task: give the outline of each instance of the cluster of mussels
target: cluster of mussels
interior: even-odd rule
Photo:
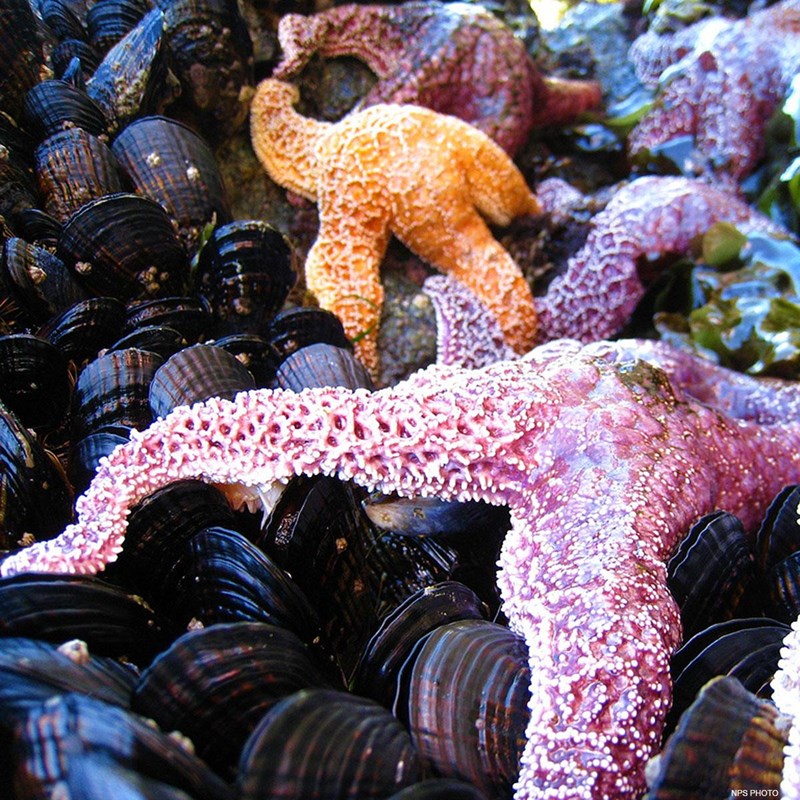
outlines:
[[[499,620],[493,565],[508,522],[505,511],[378,502],[334,478],[297,479],[281,490],[269,514],[228,488],[192,481],[173,484],[134,508],[124,552],[100,577],[25,575],[0,580],[0,795],[18,800],[52,796],[205,799],[273,797],[476,798],[510,795],[518,770],[528,712],[529,672],[524,641]],[[213,151],[196,126],[222,140],[243,118],[241,100],[252,66],[250,43],[234,5],[213,0],[166,0],[155,7],[132,0],[97,0],[89,10],[67,0],[42,0],[34,15],[26,0],[2,0],[0,15],[8,59],[0,80],[4,109],[21,108],[16,118],[0,117],[3,236],[0,318],[0,548],[7,550],[57,534],[72,517],[74,497],[87,486],[100,459],[131,434],[178,406],[266,385],[291,389],[334,384],[371,389],[370,377],[354,357],[337,317],[318,309],[286,306],[296,279],[292,246],[266,222],[232,219]],[[400,524],[406,536],[377,527],[372,517]],[[421,521],[423,532],[445,529],[458,536],[417,537]]]

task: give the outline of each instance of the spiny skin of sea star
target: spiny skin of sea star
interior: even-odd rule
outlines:
[[[501,362],[477,371],[434,366],[391,388],[373,392],[333,387],[301,391],[261,390],[241,393],[232,401],[215,399],[174,411],[102,460],[94,481],[77,503],[77,521],[55,540],[34,545],[7,558],[0,566],[3,575],[28,570],[95,572],[114,559],[122,547],[130,507],[160,487],[185,478],[262,487],[298,474],[336,474],[373,490],[508,505],[512,523],[500,556],[498,582],[511,626],[526,638],[531,666],[531,711],[516,798],[634,798],[643,788],[643,764],[659,745],[662,723],[669,704],[669,656],[681,638],[678,611],[666,585],[664,563],[691,522],[714,508],[728,509],[752,529],[779,488],[800,478],[800,425],[785,423],[772,427],[736,420],[703,404],[677,398],[662,370],[609,352],[603,357],[589,357],[580,350],[563,355],[554,354]]]
[[[631,154],[650,149],[682,135],[694,136],[700,175],[735,184],[750,172],[763,154],[765,127],[800,67],[800,1],[784,0],[740,20],[703,20],[682,31],[660,37],[647,32],[631,46],[630,56],[643,81],[652,84],[658,74],[664,87],[659,94],[655,108],[645,116],[629,136],[628,143]]]
[[[543,342],[552,339],[567,337],[589,342],[612,336],[625,324],[644,293],[637,269],[637,261],[653,255],[688,254],[692,239],[722,221],[733,223],[744,233],[756,231],[780,233],[785,231],[728,191],[712,187],[699,180],[672,176],[646,176],[633,181],[617,191],[605,208],[592,219],[590,232],[582,248],[567,261],[566,270],[551,282],[544,296],[535,298],[538,317],[537,341]]]
[[[602,97],[598,83],[543,78],[522,43],[504,23],[483,8],[469,3],[419,2],[390,5],[344,4],[310,16],[289,13],[281,18],[278,31],[283,58],[272,75],[284,79],[297,75],[315,52],[327,57],[354,56],[364,61],[380,80],[361,102],[365,106],[381,103],[415,104],[459,117],[486,133],[512,156],[527,139],[532,125],[560,125],[574,120],[582,111],[599,106]]]
[[[337,314],[355,345],[357,355],[374,374],[378,363],[376,343],[383,293],[378,271],[392,233],[421,259],[464,282],[496,314],[508,344],[519,353],[531,348],[537,319],[530,287],[510,255],[494,238],[484,218],[504,226],[516,217],[540,212],[540,204],[507,154],[486,135],[459,119],[413,105],[377,105],[351,114],[334,124],[315,121],[300,115],[293,107],[299,92],[292,84],[268,78],[259,85],[250,110],[253,147],[264,168],[277,183],[318,202],[320,229],[305,263],[306,282],[321,306]]]
[[[780,790],[783,800],[800,800],[800,618],[793,623],[790,633],[785,637],[781,651],[778,668],[771,682],[772,699],[779,711],[791,719],[788,743],[784,749],[784,762]]]

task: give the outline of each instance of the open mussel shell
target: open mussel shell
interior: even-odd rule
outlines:
[[[729,512],[717,511],[701,518],[690,530],[667,565],[667,584],[680,608],[684,635],[688,637],[714,623],[731,618],[742,596],[755,577],[754,561],[748,537],[740,520]]]
[[[155,659],[142,674],[133,699],[133,710],[153,719],[165,730],[179,730],[191,739],[198,755],[221,773],[232,772],[245,742],[265,713],[281,699],[303,688],[330,688],[330,684],[310,659],[307,648],[293,633],[281,627],[257,622],[239,622],[215,625],[186,633]]]
[[[79,692],[128,709],[139,677],[136,669],[115,659],[89,654],[84,643],[74,640],[61,646],[36,639],[19,637],[0,637],[0,731],[33,705],[54,695],[70,692]],[[77,652],[77,657],[69,653]]]
[[[253,48],[248,29],[236,5],[225,0],[160,0],[155,4],[164,11],[166,34],[173,68],[181,82],[182,92],[178,101],[170,110],[171,114],[185,119],[195,128],[202,131],[215,144],[226,141],[245,124],[249,110],[248,87],[253,86]]]
[[[114,193],[89,201],[67,219],[58,241],[57,254],[96,295],[114,297],[123,300],[179,293],[188,277],[189,269],[188,257],[164,208],[153,200],[131,193]]]
[[[783,641],[790,629],[788,625],[766,618],[741,618],[715,624],[693,636],[673,654],[671,665],[673,684],[673,703],[666,721],[666,729],[671,730],[680,715],[693,701],[702,686],[716,676],[725,675],[735,677],[751,692],[766,697],[771,695],[770,682],[777,668]]]
[[[94,359],[100,350],[105,349],[120,337],[125,317],[125,308],[123,302],[111,297],[95,297],[77,302],[49,320],[39,330],[37,334],[60,349],[65,356],[79,366]]]
[[[374,384],[368,371],[354,355],[351,350],[325,343],[315,343],[301,348],[287,356],[280,364],[276,371],[273,386],[298,392],[305,388],[332,386],[340,386],[353,389],[360,388],[374,389]]]
[[[484,619],[465,619],[436,627],[424,640],[412,662],[407,664],[407,685],[400,690],[397,711],[407,718],[412,737],[423,761],[437,774],[467,781],[491,796],[509,796],[517,778],[529,718],[530,676],[527,647],[522,637],[503,626]]]
[[[57,643],[72,639],[84,640],[92,653],[117,657],[124,656],[138,664],[147,663],[174,638],[176,631],[169,621],[158,615],[139,598],[114,585],[95,577],[71,575],[29,573],[0,579],[0,635],[17,637],[26,636]]]
[[[674,798],[725,797],[735,796],[737,791],[749,796],[778,796],[784,757],[783,750],[786,744],[786,721],[782,721],[774,706],[747,691],[736,678],[720,677],[707,683],[698,694],[697,698],[681,717],[678,727],[670,737],[663,751],[648,767],[649,790],[645,800],[670,800]]]
[[[122,192],[125,188],[117,159],[108,146],[96,136],[79,127],[72,127],[49,136],[38,145],[34,154],[37,183],[45,205],[45,210],[60,222],[64,222],[85,203],[108,194]]]
[[[186,544],[201,530],[214,525],[229,527],[234,526],[235,518],[223,494],[214,487],[199,480],[185,480],[172,483],[151,494],[131,509],[123,549],[117,562],[108,568],[123,577],[124,582],[156,605],[170,610],[172,599],[165,595],[165,576],[185,551]]]
[[[86,92],[103,111],[109,133],[116,133],[137,116],[154,113],[175,93],[169,83],[164,40],[164,15],[156,8],[145,14],[133,28],[108,51],[86,85]]]
[[[60,532],[72,517],[72,496],[63,471],[54,456],[50,455],[15,414],[0,403],[0,504],[0,551],[14,549],[30,542],[31,536],[38,540],[50,538]]]
[[[50,61],[56,78],[64,79],[75,66],[75,59],[77,59],[80,66],[81,78],[84,82],[89,79],[99,65],[101,56],[91,44],[81,39],[70,38],[61,40],[52,50],[50,56]]]
[[[2,263],[15,294],[32,318],[38,323],[44,323],[54,315],[87,298],[90,294],[75,278],[63,262],[48,249],[30,243],[18,237],[10,237],[4,241]]]
[[[23,105],[23,119],[26,127],[39,141],[56,134],[68,127],[80,128],[95,136],[103,134],[106,129],[106,120],[102,108],[85,92],[68,81],[60,79],[50,79],[37,84],[26,93]]]
[[[201,136],[178,121],[161,116],[146,116],[138,119],[126,126],[117,136],[112,146],[113,151],[132,183],[136,192],[159,202],[167,211],[176,224],[188,253],[192,256],[198,248],[205,227],[214,223],[223,224],[230,221],[231,214],[226,191],[213,151]]]
[[[138,328],[120,338],[110,346],[109,351],[122,350],[130,348],[145,350],[155,353],[165,361],[179,351],[187,347],[189,343],[180,331],[170,327],[159,325],[150,325]]]
[[[297,278],[292,248],[287,240],[277,229],[265,222],[254,220],[241,220],[222,225],[215,230],[200,252],[197,274],[198,290],[208,301],[214,313],[216,334],[249,331],[262,334],[267,323],[283,305]]]
[[[215,397],[231,399],[239,392],[256,388],[254,378],[244,365],[228,352],[214,345],[193,345],[182,350],[169,358],[155,373],[150,387],[149,402],[154,417],[164,417],[178,406],[189,405]]]
[[[79,439],[102,428],[112,426],[124,426],[140,430],[149,426],[153,420],[148,399],[150,385],[163,360],[153,352],[133,349],[106,352],[92,361],[80,372],[73,395],[71,420],[75,439]]]
[[[319,644],[321,633],[318,615],[304,594],[285,572],[238,531],[216,525],[200,531],[187,542],[184,553],[179,557],[165,582],[173,616],[182,623],[194,620],[206,625],[228,622],[262,622],[280,626],[292,631],[306,644]]]
[[[301,797],[308,800],[356,800],[383,799],[403,787],[416,782],[421,776],[420,763],[407,732],[388,711],[373,701],[340,691],[321,689],[300,690],[277,703],[262,719],[248,740],[242,753],[239,770],[240,800],[259,800],[266,797]]]
[[[475,593],[468,587],[456,581],[444,581],[418,590],[386,615],[362,652],[352,680],[353,690],[357,693],[374,699],[389,709],[396,700],[400,670],[426,635],[439,626],[461,619],[481,619],[485,617],[485,608]]]
[[[190,344],[199,342],[211,325],[211,314],[206,304],[200,299],[190,296],[181,295],[144,300],[130,301],[126,306],[126,314],[122,334],[128,334],[145,326],[162,326],[172,328],[180,332]]]
[[[78,693],[70,693],[51,698],[30,709],[25,719],[15,726],[11,751],[15,762],[14,787],[18,797],[47,799],[54,797],[57,786],[71,783],[70,774],[77,763],[87,758],[95,758],[178,788],[197,800],[230,800],[230,787],[178,740],[158,730],[146,720],[126,710]]]
[[[346,349],[351,347],[341,322],[335,314],[324,309],[312,307],[298,307],[287,309],[277,314],[264,335],[279,352],[284,359],[301,348],[316,343],[325,343]]]
[[[771,567],[800,549],[800,531],[798,507],[800,506],[800,485],[790,485],[783,488],[775,497],[770,504],[756,536],[756,550],[758,565],[763,573],[768,571]]]
[[[66,358],[59,349],[42,338],[26,334],[12,334],[0,337],[0,401],[15,413],[25,426],[31,428],[52,428],[62,420],[69,406],[71,382]]]

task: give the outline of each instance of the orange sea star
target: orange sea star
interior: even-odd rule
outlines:
[[[376,342],[383,296],[379,268],[392,233],[420,258],[465,283],[496,315],[508,343],[519,353],[531,348],[537,320],[531,291],[515,262],[491,234],[484,217],[496,225],[507,225],[514,217],[541,212],[538,201],[507,154],[486,135],[462,120],[413,105],[376,105],[351,114],[334,124],[303,117],[293,107],[300,93],[294,85],[270,77],[258,86],[251,108],[251,133],[254,150],[267,172],[279,185],[319,203],[320,228],[305,264],[306,284],[323,307],[337,313],[365,365],[374,372],[378,362]]]

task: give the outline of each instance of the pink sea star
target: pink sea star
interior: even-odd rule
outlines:
[[[744,233],[756,231],[779,233],[785,231],[728,191],[712,187],[698,180],[680,177],[646,176],[634,181],[618,190],[604,209],[592,219],[590,231],[585,243],[577,253],[568,259],[565,271],[552,281],[543,296],[535,298],[538,320],[537,339],[541,342],[564,337],[572,337],[588,342],[615,335],[625,323],[645,292],[636,265],[654,255],[687,255],[693,238],[708,231],[714,223],[723,221],[733,223]]]
[[[800,425],[786,422],[772,428],[738,420],[697,402],[672,387],[663,371],[618,353],[610,343],[601,355],[555,342],[519,360],[503,361],[478,371],[435,365],[393,388],[374,392],[328,388],[299,392],[260,390],[180,408],[132,438],[103,461],[88,491],[77,502],[78,519],[59,538],[24,549],[0,564],[2,575],[27,570],[94,572],[116,557],[122,546],[129,507],[165,484],[185,478],[262,487],[297,474],[334,473],[372,489],[506,504],[513,520],[502,550],[498,580],[510,624],[526,638],[531,666],[531,715],[516,793],[517,798],[628,798],[642,791],[644,763],[657,747],[669,699],[668,657],[680,639],[679,616],[666,586],[664,561],[695,517],[719,507],[730,510],[752,528],[782,484],[800,479]]]
[[[476,5],[458,2],[444,3],[421,1],[392,5],[345,4],[310,16],[287,14],[281,18],[278,33],[284,57],[273,74],[284,79],[297,75],[315,52],[327,57],[356,56],[365,62],[380,80],[362,101],[365,106],[381,103],[410,103],[457,116],[475,125],[513,155],[525,141],[533,125],[558,125],[573,121],[580,112],[599,105],[602,96],[598,84],[590,81],[571,81],[542,77],[523,44],[497,17]]]
[[[800,67],[800,1],[784,0],[768,8],[756,11],[742,20],[725,20],[718,18],[703,20],[677,33],[660,36],[650,31],[637,39],[631,47],[630,56],[642,81],[653,86],[659,80],[663,86],[655,108],[649,112],[632,132],[628,141],[630,151],[635,154],[683,135],[694,136],[701,175],[737,182],[752,170],[763,153],[765,126]]]

